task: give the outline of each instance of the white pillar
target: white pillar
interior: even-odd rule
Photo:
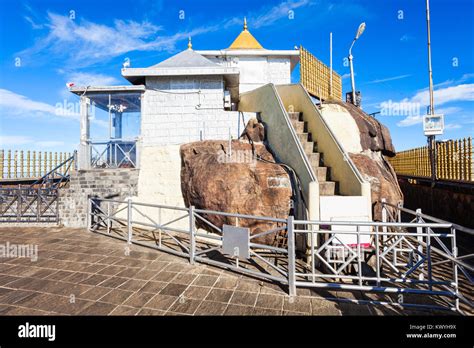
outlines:
[[[90,148],[89,146],[90,130],[89,112],[90,108],[90,99],[84,96],[81,96],[80,103],[80,143],[78,151],[78,170],[90,169]]]

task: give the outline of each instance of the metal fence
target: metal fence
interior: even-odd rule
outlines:
[[[0,188],[0,222],[54,222],[58,221],[58,188],[53,187],[47,188],[20,187],[16,188]]]
[[[466,262],[470,256],[458,257],[456,243],[456,225],[444,222],[425,222],[419,213],[414,221],[402,222],[399,208],[382,203],[386,222],[350,222],[294,220],[292,216],[282,219],[203,210],[192,207],[184,208],[109,199],[90,198],[88,229],[132,243],[150,247],[188,258],[191,263],[201,262],[269,280],[288,286],[289,296],[295,296],[297,287],[357,290],[386,294],[395,294],[398,298],[385,300],[366,300],[367,303],[408,307],[418,307],[461,311],[460,300],[471,307],[473,302],[459,291],[460,271],[469,275],[473,268]],[[285,243],[276,244],[257,242],[259,238],[270,235],[283,236]],[[296,251],[296,239],[305,240],[309,250],[309,257],[304,257],[305,252]],[[220,216],[233,222],[219,227],[210,221],[211,216]],[[247,226],[264,222],[267,228],[251,235]],[[347,242],[347,235],[352,235],[356,242],[351,244]],[[197,227],[197,221],[201,227],[205,224],[212,233]],[[370,243],[361,243],[365,236],[370,236]],[[415,302],[411,296],[419,296]],[[359,300],[347,300],[353,302],[362,302]]]
[[[90,150],[91,168],[134,168],[138,167],[137,158],[138,160],[137,151],[137,144],[135,140],[126,141],[124,140],[112,140],[114,141],[92,142],[89,143]]]
[[[0,150],[0,171],[1,179],[17,179],[38,178],[44,175],[72,156],[72,153],[64,152],[18,151],[6,150]]]
[[[474,182],[474,161],[473,156],[472,137],[462,139],[436,143],[436,148],[437,178],[441,180],[449,180],[469,182]],[[398,152],[394,158],[387,158],[392,165],[397,174],[418,177],[431,177],[431,171],[428,146]]]

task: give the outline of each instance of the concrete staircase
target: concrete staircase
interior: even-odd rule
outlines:
[[[332,196],[337,194],[337,182],[330,180],[330,168],[324,166],[323,154],[317,151],[317,142],[313,139],[312,134],[307,132],[307,127],[306,122],[302,121],[302,113],[298,112],[288,112],[292,124],[311,165],[313,170],[316,175],[319,182],[320,196]]]

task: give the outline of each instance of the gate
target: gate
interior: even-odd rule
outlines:
[[[469,275],[473,268],[466,262],[473,254],[459,257],[456,244],[456,229],[461,227],[445,222],[425,222],[420,215],[412,221],[352,222],[294,220],[292,216],[284,219],[230,213],[198,209],[194,207],[184,208],[135,202],[96,198],[89,198],[88,230],[124,240],[131,243],[150,247],[188,258],[190,263],[201,262],[228,269],[279,283],[287,287],[290,296],[296,296],[296,287],[322,288],[378,294],[383,299],[363,300],[341,299],[350,302],[450,310],[461,312],[460,303],[467,304],[472,310],[472,301],[461,293],[460,287],[471,289],[472,278],[459,277],[459,272]],[[383,203],[384,216],[401,216],[399,208]],[[295,239],[307,241],[308,250],[295,250]],[[251,234],[251,228],[257,225],[259,229]],[[355,244],[347,244],[347,240],[356,240]],[[355,238],[343,238],[350,234]],[[359,242],[369,239],[370,243]]]
[[[58,188],[41,188],[19,187],[17,188],[0,188],[0,222],[58,222]]]

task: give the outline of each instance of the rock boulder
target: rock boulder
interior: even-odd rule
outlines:
[[[263,143],[256,142],[251,144],[242,139],[232,141],[232,154],[229,148],[228,141],[217,141],[212,140],[189,143],[181,146],[180,153],[182,162],[181,173],[181,183],[183,196],[186,206],[193,205],[197,208],[224,212],[281,218],[287,218],[290,212],[290,203],[292,196],[292,189],[289,176],[283,167],[275,163],[274,159]],[[249,227],[252,235],[277,227],[277,223],[271,223],[250,219],[239,219],[239,226]],[[235,224],[235,218],[209,214],[203,217],[216,226],[221,227],[225,224]],[[244,133],[254,140],[263,139],[263,134],[257,125],[252,126],[249,122],[247,127],[250,131]],[[277,237],[275,233],[254,239],[257,242],[272,245],[276,244]],[[199,219],[195,219],[197,226],[208,231],[213,231],[212,227]],[[265,161],[257,160],[258,156]]]

